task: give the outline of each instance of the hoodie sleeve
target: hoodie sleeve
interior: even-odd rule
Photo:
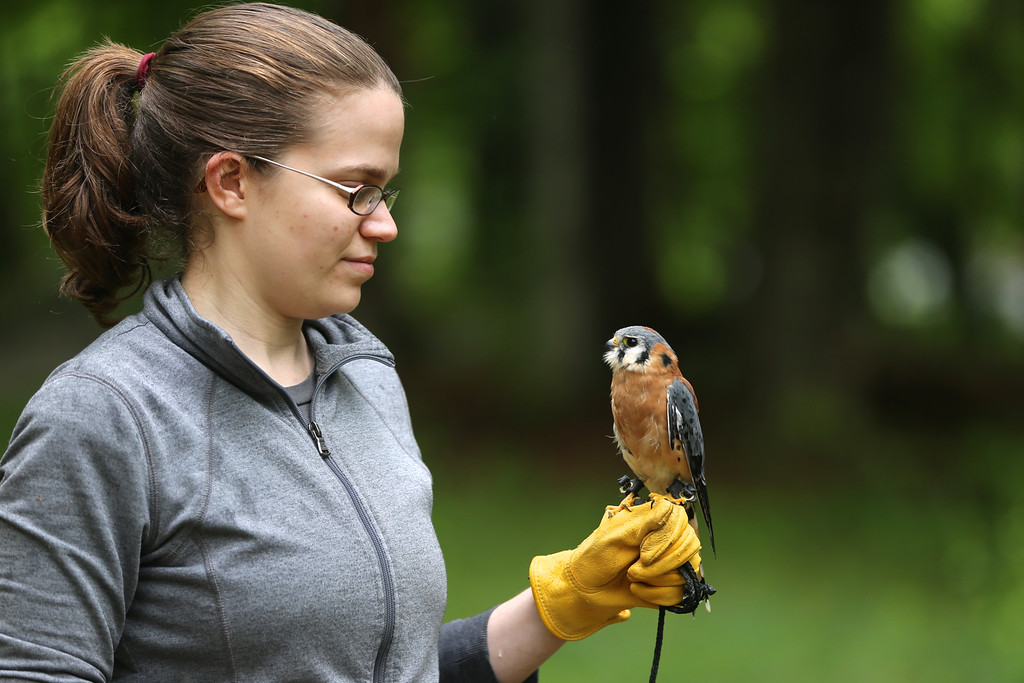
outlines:
[[[114,386],[95,376],[69,372],[52,376],[32,398],[15,427],[7,452],[0,461],[0,606],[0,679],[105,681],[111,675],[115,653],[137,582],[141,550],[147,534],[151,499],[147,448],[136,416],[125,397]]]

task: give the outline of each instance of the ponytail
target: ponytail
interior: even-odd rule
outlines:
[[[62,294],[82,302],[100,325],[111,326],[110,316],[120,303],[148,284],[151,274],[148,262],[145,216],[140,215],[136,198],[136,174],[130,159],[130,142],[135,115],[133,103],[141,54],[126,47],[108,42],[86,53],[62,75],[60,92],[50,134],[46,164],[42,181],[43,227],[67,269],[60,286]]]

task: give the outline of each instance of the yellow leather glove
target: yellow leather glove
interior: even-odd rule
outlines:
[[[609,506],[598,528],[575,549],[533,558],[530,568],[530,582],[539,613],[549,631],[563,640],[580,640],[609,624],[623,621],[630,616],[629,608],[677,604],[682,599],[685,580],[677,569],[686,562],[691,562],[696,570],[700,563],[700,543],[688,521],[685,509],[659,496],[652,496],[651,500],[628,508]]]
[[[695,530],[689,523],[685,508],[661,499],[679,510],[673,514],[681,515],[675,524],[667,524],[649,534],[641,546],[639,559],[628,569],[627,576],[630,581],[630,590],[642,601],[664,606],[673,606],[680,603],[684,596],[683,586],[686,580],[678,568],[688,561],[699,578],[702,560],[699,553],[701,545]],[[651,497],[659,497],[656,493]]]

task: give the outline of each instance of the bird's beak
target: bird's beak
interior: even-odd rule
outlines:
[[[605,351],[610,351],[618,347],[619,344],[617,338],[613,337],[606,342],[605,347]]]

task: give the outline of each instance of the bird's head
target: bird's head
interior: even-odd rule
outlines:
[[[659,343],[668,346],[663,337],[651,328],[640,326],[630,326],[618,330],[613,337],[606,342],[605,347],[604,360],[614,371],[623,370],[643,371],[651,361],[653,348]]]

